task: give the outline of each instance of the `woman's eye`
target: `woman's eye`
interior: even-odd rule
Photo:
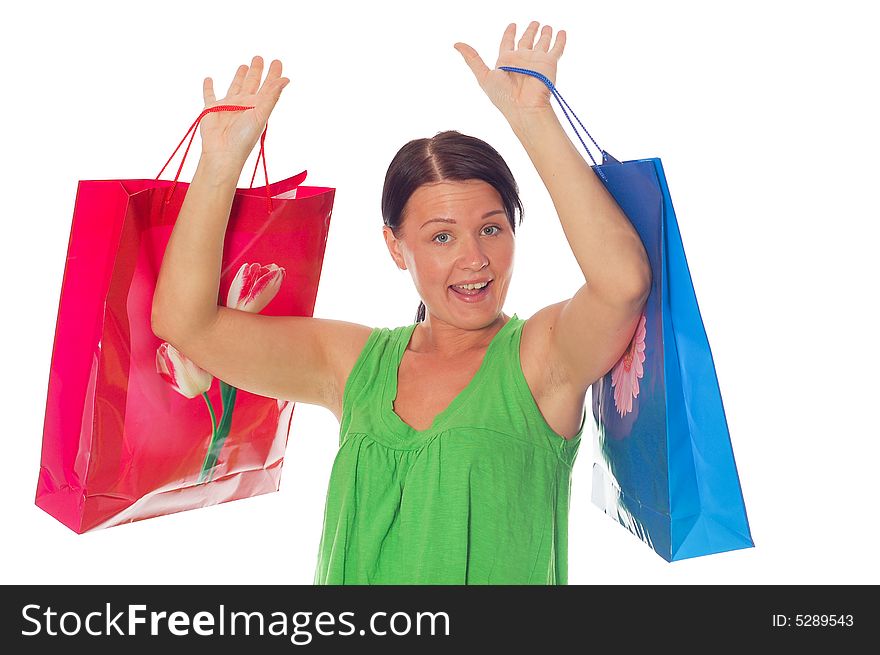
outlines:
[[[436,236],[432,239],[435,243],[439,243],[445,245],[449,242],[449,232],[442,232]],[[501,232],[501,228],[496,225],[487,225],[483,230],[495,230],[495,232],[491,232],[488,236],[494,236],[500,232]],[[447,239],[440,241],[436,241],[441,237],[447,237]]]

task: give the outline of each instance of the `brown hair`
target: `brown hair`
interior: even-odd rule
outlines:
[[[489,184],[499,193],[509,224],[515,234],[517,213],[521,225],[524,212],[517,184],[506,162],[493,147],[478,138],[466,135],[454,130],[438,132],[434,137],[415,139],[404,145],[393,158],[386,174],[382,196],[381,206],[384,224],[390,228],[396,238],[400,238],[405,206],[412,195],[421,185],[442,182],[480,180]],[[416,315],[415,322],[423,321],[425,317],[425,304],[420,302]]]

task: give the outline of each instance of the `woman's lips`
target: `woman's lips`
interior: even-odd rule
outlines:
[[[448,288],[455,298],[464,302],[471,303],[480,302],[488,296],[489,290],[493,281],[490,281],[486,286],[479,290],[471,291],[461,290],[452,285],[451,284]]]

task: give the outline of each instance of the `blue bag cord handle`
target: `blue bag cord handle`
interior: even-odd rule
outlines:
[[[602,154],[602,164],[619,163],[616,159],[602,149],[591,135],[577,116],[555,87],[551,80],[539,72],[528,69],[506,66],[502,66],[498,69],[510,72],[521,73],[535,77],[545,83],[559,103],[560,107],[571,125],[575,133],[583,145],[594,166],[598,166],[589,148],[582,138],[571,118],[566,110],[567,107],[595,146]],[[608,181],[601,169],[595,168],[595,172],[606,182]]]

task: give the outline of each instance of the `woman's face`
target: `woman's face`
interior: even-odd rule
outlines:
[[[501,312],[513,269],[515,240],[499,194],[491,185],[480,180],[471,180],[464,182],[444,182],[420,186],[407,202],[404,213],[401,238],[396,240],[390,228],[384,227],[383,232],[390,252],[399,268],[409,270],[418,291],[432,317],[464,329],[479,329],[492,323]],[[463,289],[456,286],[471,283],[480,286],[488,282],[482,289]]]

